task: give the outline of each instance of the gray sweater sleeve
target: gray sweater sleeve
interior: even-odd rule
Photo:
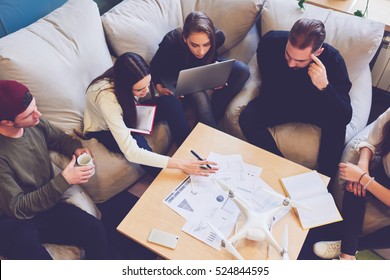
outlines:
[[[29,219],[38,213],[49,209],[59,202],[61,196],[70,186],[61,173],[55,178],[49,155],[49,149],[55,150],[69,156],[73,153],[74,149],[81,147],[81,143],[52,126],[46,120],[41,120],[40,124],[35,127],[25,129],[23,137],[16,139],[12,139],[4,137],[0,137],[0,145],[4,148],[0,152],[0,216],[8,216],[20,219]]]

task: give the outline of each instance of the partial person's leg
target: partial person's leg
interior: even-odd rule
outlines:
[[[180,146],[188,136],[190,132],[190,127],[187,121],[181,104],[179,100],[175,96],[170,95],[166,96],[161,96],[156,99],[157,111],[156,110],[155,123],[162,120],[166,120],[172,134],[174,140],[177,145]]]
[[[261,101],[260,98],[256,98],[249,102],[240,115],[239,120],[240,127],[242,131],[248,142],[252,144],[262,148],[279,156],[283,156],[277,146],[275,141],[267,128],[271,126],[264,120],[270,116],[266,116],[263,111],[260,105]]]
[[[201,91],[186,96],[186,97],[193,108],[195,112],[198,121],[207,125],[214,128],[218,128],[217,125],[213,112],[210,99],[208,95],[205,91]]]
[[[104,202],[97,205],[102,214],[102,221],[105,227],[111,245],[118,253],[118,259],[136,259],[140,260],[149,259],[156,259],[157,255],[145,248],[141,245],[120,233],[116,229],[117,227],[136,203],[138,198],[126,191],[124,191]]]
[[[27,220],[20,220],[8,218],[2,218],[0,221],[0,254],[10,259],[17,260],[48,260],[52,259],[46,248],[42,245],[42,241],[39,233],[35,227]]]
[[[336,222],[338,223],[334,223],[314,228],[310,229],[304,243],[298,256],[298,260],[317,260],[321,259],[314,253],[313,248],[314,244],[320,241],[327,241],[340,240],[341,222]]]
[[[133,138],[136,140],[137,144],[139,147],[149,151],[153,152],[152,148],[149,145],[147,141],[143,135],[141,134],[136,133],[132,133]],[[154,167],[145,165],[141,165],[141,166],[145,171],[147,173],[153,177],[156,177],[159,173],[161,170],[161,168]]]
[[[118,145],[116,141],[111,132],[112,131],[106,130],[108,131],[87,132],[85,136],[89,139],[95,138],[96,139],[105,146],[108,150],[112,152],[117,153],[123,154]]]
[[[231,101],[241,90],[247,81],[250,75],[249,67],[245,63],[236,60],[233,65],[233,67],[228,79],[227,85],[220,89],[215,90],[211,98],[212,109],[217,123],[224,115],[227,107]]]
[[[364,236],[360,237],[359,240],[358,250],[375,249],[381,249],[390,248],[390,225],[380,229],[374,232]],[[370,175],[374,177],[376,181],[387,188],[390,188],[390,179],[387,175],[382,163],[374,169],[370,171]]]
[[[94,138],[96,139],[106,147],[111,152],[123,154],[111,132],[112,131],[100,131],[96,132],[90,132],[85,135],[89,139]],[[137,145],[141,148],[145,149],[152,152],[152,148],[151,148],[142,134],[132,133],[133,138],[137,141]],[[141,165],[142,168],[149,174],[154,177],[156,177],[161,170],[160,168],[150,167],[152,166]]]
[[[74,245],[84,248],[86,255],[86,259],[110,259],[114,258],[111,254],[105,229],[102,222],[86,212],[73,205],[65,203],[60,203],[46,211],[38,214],[30,220],[37,228],[41,235],[44,242],[59,244]]]
[[[321,137],[319,153],[318,158],[318,171],[332,178],[335,177],[342,154],[344,147],[345,140],[346,126],[341,124],[334,124],[328,123],[321,126]]]
[[[342,208],[342,214],[343,218],[341,236],[341,252],[345,254],[353,256],[355,255],[358,247],[358,240],[361,234],[366,204],[366,197],[360,197],[356,196],[351,192],[345,191],[343,199]]]

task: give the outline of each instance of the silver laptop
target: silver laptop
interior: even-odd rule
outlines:
[[[213,89],[217,87],[225,85],[227,81],[233,66],[235,59],[231,59],[229,60],[223,61],[206,65],[183,70],[180,70],[176,85],[171,82],[173,81],[164,81],[165,86],[173,92],[175,96],[182,96],[204,90],[209,89]]]

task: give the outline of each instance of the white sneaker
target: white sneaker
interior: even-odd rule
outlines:
[[[318,242],[313,245],[313,250],[315,254],[319,257],[323,259],[331,259],[338,258],[341,253],[341,241],[320,241],[322,242]]]

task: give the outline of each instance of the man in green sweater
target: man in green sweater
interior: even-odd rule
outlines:
[[[15,81],[2,80],[0,84],[0,254],[12,259],[50,259],[51,257],[41,243],[71,244],[85,248],[86,259],[109,259],[109,247],[105,230],[103,224],[93,216],[73,205],[59,202],[61,195],[73,185],[86,183],[93,174],[95,166],[75,166],[76,157],[84,153],[90,153],[88,149],[82,147],[81,142],[69,136],[45,120],[40,118],[41,114],[37,108],[35,99],[25,86]],[[49,150],[54,150],[72,158],[70,162],[61,173],[55,177],[49,155]]]

